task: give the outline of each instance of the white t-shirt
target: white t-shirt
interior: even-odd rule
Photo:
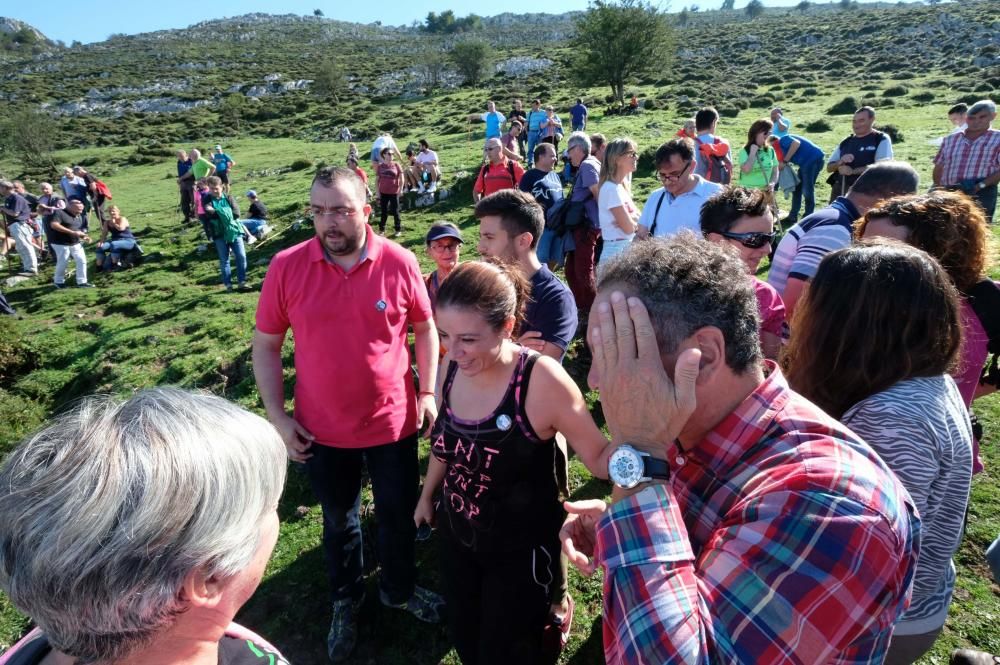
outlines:
[[[415,158],[417,162],[422,163],[438,163],[438,158],[436,152],[431,150],[422,151],[417,154]]]
[[[601,185],[598,195],[598,210],[599,220],[602,236],[605,241],[614,240],[633,240],[635,233],[626,234],[620,227],[615,224],[615,218],[610,209],[623,206],[628,217],[635,217],[636,210],[630,194],[623,185],[608,181]]]

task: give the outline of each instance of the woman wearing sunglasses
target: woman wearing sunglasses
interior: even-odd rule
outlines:
[[[606,261],[627,249],[636,234],[640,213],[633,201],[631,193],[631,175],[636,169],[638,160],[637,145],[629,138],[618,138],[609,143],[606,149],[605,157],[601,164],[598,197],[598,212],[603,244],[600,260]]]
[[[727,187],[706,202],[701,209],[700,221],[702,233],[708,240],[732,246],[739,254],[753,283],[758,300],[760,315],[760,334],[761,346],[765,356],[770,359],[777,359],[783,342],[788,337],[784,303],[778,293],[772,286],[754,276],[762,258],[769,253],[774,236],[773,232],[774,216],[769,195],[762,190],[743,187]]]

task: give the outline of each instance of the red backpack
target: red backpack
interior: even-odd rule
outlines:
[[[714,142],[710,144],[698,141],[699,157],[707,165],[704,176],[706,180],[725,185],[730,183],[732,178],[732,163],[728,156],[729,152],[729,144],[714,136]]]

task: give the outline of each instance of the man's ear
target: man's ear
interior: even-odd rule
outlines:
[[[701,358],[699,364],[699,372],[698,383],[703,384],[712,380],[718,372],[726,366],[726,355],[725,340],[721,330],[712,326],[706,326],[695,331],[681,347],[686,348],[698,348],[701,352]]]

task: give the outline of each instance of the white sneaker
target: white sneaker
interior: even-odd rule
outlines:
[[[265,236],[270,233],[273,229],[270,225],[265,224],[260,228],[259,232],[261,236]]]
[[[437,184],[438,183],[435,182],[431,183],[427,190],[427,193],[434,193],[437,189]]]
[[[258,238],[254,237],[251,233],[246,240],[248,245],[252,245],[256,243]]]
[[[423,183],[421,183],[417,191],[419,194],[425,193],[425,187]]]

